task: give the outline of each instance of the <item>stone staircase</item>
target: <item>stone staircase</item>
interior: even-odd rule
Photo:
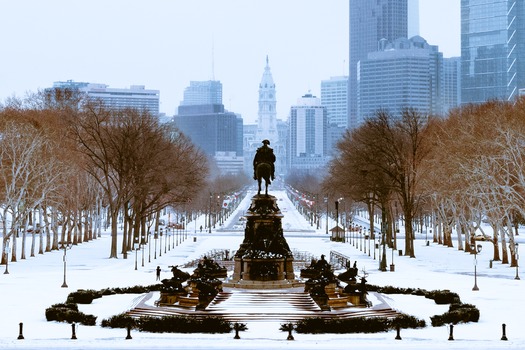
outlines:
[[[261,290],[238,290],[234,291],[226,291],[219,294],[205,310],[211,315],[219,315],[231,321],[266,320],[293,321],[301,319],[305,317],[309,317],[321,311],[319,307],[312,299],[309,294],[301,291]]]
[[[351,306],[343,308],[332,309],[331,311],[322,311],[309,295],[300,288],[294,288],[286,290],[255,290],[251,289],[243,290],[226,288],[223,292],[219,293],[206,309],[198,311],[194,308],[177,306],[168,306],[158,307],[146,305],[145,301],[152,297],[152,292],[145,296],[146,297],[127,313],[135,317],[146,316],[191,315],[197,318],[201,317],[218,316],[232,322],[265,321],[292,322],[311,317],[330,318],[375,317],[393,317],[397,315],[397,311],[389,307],[379,295],[375,295],[376,300],[380,300],[378,304],[368,308]]]

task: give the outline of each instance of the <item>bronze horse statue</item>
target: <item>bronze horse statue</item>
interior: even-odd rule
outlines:
[[[266,180],[265,181],[265,194],[267,197],[268,193],[268,185],[271,184],[270,175],[271,177],[271,171],[272,167],[271,164],[265,162],[261,162],[256,165],[256,174],[258,185],[258,195],[260,195],[261,189],[262,179]]]

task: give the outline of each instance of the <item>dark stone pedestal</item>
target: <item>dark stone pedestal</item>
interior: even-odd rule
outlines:
[[[234,258],[235,264],[233,277],[231,282],[246,281],[277,281],[294,280],[295,276],[293,270],[293,256],[283,234],[282,224],[281,220],[283,216],[278,207],[276,197],[269,195],[257,195],[252,198],[252,203],[245,216],[247,221],[244,240]]]

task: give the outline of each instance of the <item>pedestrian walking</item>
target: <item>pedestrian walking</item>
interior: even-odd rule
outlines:
[[[160,276],[161,270],[160,266],[157,266],[156,271],[156,280],[159,281],[160,281]]]

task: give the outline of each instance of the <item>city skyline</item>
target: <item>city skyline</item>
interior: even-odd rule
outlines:
[[[143,85],[148,89],[160,90],[160,111],[173,116],[183,97],[183,91],[191,81],[218,80],[223,84],[223,102],[226,109],[241,114],[246,123],[255,123],[257,119],[258,86],[267,54],[276,84],[277,106],[277,119],[287,119],[290,107],[307,92],[320,97],[320,82],[333,76],[348,75],[348,1],[323,2],[290,0],[284,3],[271,0],[264,3],[247,3],[235,0],[182,2],[166,2],[113,1],[109,4],[97,1],[71,3],[64,0],[39,1],[23,0],[0,3],[0,29],[4,36],[4,54],[0,63],[0,101],[13,96],[24,97],[26,92],[32,92],[49,87],[56,81],[72,80],[106,84],[111,88],[127,88],[132,85]],[[420,35],[433,45],[438,45],[445,57],[459,56],[459,0],[436,1],[420,0]]]

